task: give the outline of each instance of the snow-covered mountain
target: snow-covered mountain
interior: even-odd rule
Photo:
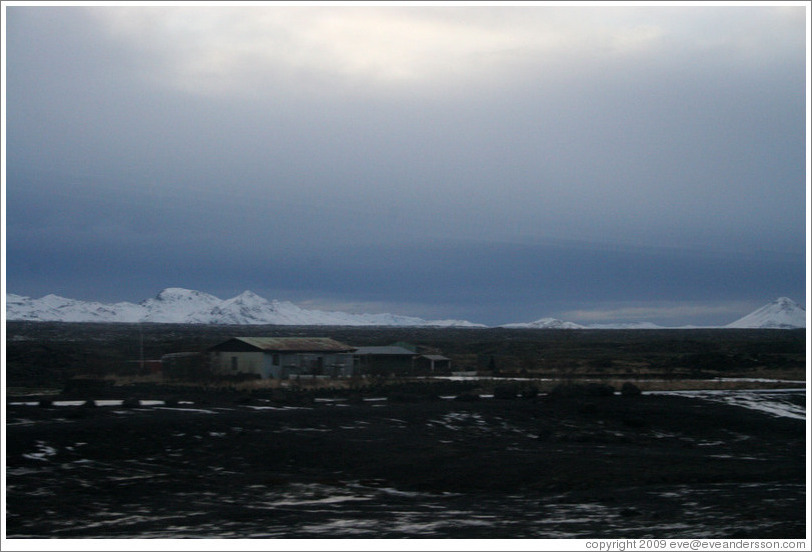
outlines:
[[[575,323],[553,318],[544,318],[528,323],[513,323],[500,326],[500,327],[514,329],[584,329],[587,327]]]
[[[266,324],[289,325],[406,326],[460,327],[481,327],[485,326],[461,320],[425,320],[420,318],[388,314],[357,314],[303,309],[290,302],[270,301],[250,291],[226,300],[198,291],[176,288],[166,288],[155,297],[136,304],[126,302],[111,304],[81,301],[50,295],[37,299],[7,293],[6,319],[11,320],[80,322],[143,322],[209,324]]]
[[[421,318],[391,314],[357,314],[334,311],[306,310],[290,302],[274,300],[270,301],[248,290],[232,299],[223,300],[203,292],[178,288],[166,288],[155,297],[136,303],[123,302],[111,304],[74,300],[51,294],[38,299],[12,294],[6,294],[6,320],[84,322],[136,322],[251,325],[256,324],[297,325],[376,326],[483,327],[487,326],[462,320],[426,320]],[[723,328],[770,328],[785,329],[806,327],[806,312],[803,307],[786,297],[782,297]],[[542,318],[533,322],[505,324],[498,327],[517,329],[666,329],[650,323],[595,324],[586,326],[553,318]]]
[[[6,311],[8,320],[52,321],[79,322],[131,322],[139,320],[144,312],[142,306],[129,303],[106,304],[73,300],[50,294],[38,299],[11,294],[6,294],[7,306]]]
[[[806,327],[806,312],[802,306],[786,297],[782,297],[725,326],[716,326],[716,328],[789,329]],[[505,324],[498,327],[504,328],[553,329],[602,329],[643,330],[670,329],[666,327],[647,322],[640,322],[580,325],[575,323],[552,318],[542,318],[533,322]],[[687,329],[696,328],[713,329],[713,326],[680,326],[672,329]]]
[[[141,309],[140,319],[135,321],[174,323],[207,323],[208,313],[222,303],[220,299],[212,295],[197,291],[178,288],[168,288],[163,290],[155,297],[143,301],[138,305]]]
[[[627,323],[592,324],[587,326],[588,329],[612,329],[635,330],[639,329],[648,330],[670,329],[669,328],[648,322],[629,322]]]
[[[725,328],[770,328],[781,329],[806,328],[806,312],[804,308],[790,299],[785,297],[781,297],[770,303],[739,319],[725,326]]]

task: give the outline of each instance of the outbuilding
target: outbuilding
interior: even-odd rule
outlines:
[[[238,376],[285,379],[297,375],[328,376],[334,377],[354,375],[354,358],[352,352],[354,348],[330,338],[280,337],[235,337],[210,348],[212,370],[219,375]]]
[[[370,346],[355,349],[354,354],[358,360],[358,366],[361,374],[366,375],[384,376],[397,375],[402,376],[414,374],[414,360],[418,355],[413,351],[400,346]]]
[[[415,359],[415,365],[418,372],[422,374],[429,375],[450,374],[451,370],[451,360],[447,357],[437,354],[423,354]]]

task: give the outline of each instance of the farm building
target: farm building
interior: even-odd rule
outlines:
[[[425,354],[418,356],[415,360],[415,365],[416,369],[419,373],[432,375],[439,374],[450,374],[451,368],[451,360],[444,356],[436,354]]]
[[[285,379],[295,375],[305,375],[348,376],[353,374],[354,362],[353,352],[354,348],[329,338],[259,337],[235,337],[210,348],[213,371],[218,374],[231,376],[254,375],[263,378]]]
[[[386,376],[393,375],[411,375],[414,370],[414,359],[417,355],[414,351],[398,346],[371,346],[358,348],[353,352],[357,359],[360,373],[366,375]]]
[[[362,347],[355,350],[359,372],[365,375],[378,375],[382,376],[395,375],[401,376],[430,375],[450,372],[450,359],[439,354],[420,354],[408,348],[397,345],[392,346]]]

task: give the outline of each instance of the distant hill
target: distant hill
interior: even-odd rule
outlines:
[[[544,318],[528,323],[513,323],[500,326],[504,328],[519,329],[523,328],[532,329],[584,329],[587,327],[575,323],[552,318]]]
[[[806,327],[806,312],[804,308],[787,297],[781,297],[770,303],[735,321],[725,326],[727,328],[740,328],[789,329]]]
[[[647,330],[670,329],[669,328],[648,322],[629,322],[627,323],[594,324],[588,326],[589,329],[613,329],[634,330],[638,329]]]
[[[783,329],[806,328],[806,312],[802,306],[786,297],[782,297],[725,326],[716,326],[716,328]],[[533,322],[504,324],[498,327],[518,329],[524,328],[531,329],[602,329],[645,330],[668,329],[670,328],[647,322],[620,322],[616,323],[583,325],[554,318],[542,318]],[[701,328],[698,326],[680,326],[676,329]],[[715,326],[700,326],[706,329],[713,329]]]

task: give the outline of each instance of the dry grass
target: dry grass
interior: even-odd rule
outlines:
[[[792,388],[804,388],[805,384],[770,381],[750,381],[746,379],[735,380],[697,379],[640,379],[620,378],[598,379],[585,378],[535,379],[530,378],[523,382],[536,386],[543,393],[548,392],[558,385],[565,383],[599,383],[611,385],[619,391],[624,383],[631,382],[643,391],[717,390],[777,389]],[[315,379],[303,377],[299,380],[252,380],[226,386],[241,391],[246,391],[281,388],[299,388],[309,390],[332,388],[352,388],[364,383],[364,380],[339,379]],[[515,382],[514,379],[480,379],[482,391],[491,391],[494,386]],[[407,380],[390,380],[391,384],[401,383]],[[431,380],[419,379],[426,382]]]
[[[631,382],[643,391],[731,390],[797,388],[805,388],[805,379],[804,374],[796,370],[757,375],[749,374],[738,378],[726,374],[725,379],[655,378],[616,377],[600,378],[579,377],[575,375],[568,377],[530,376],[519,381],[509,378],[482,378],[479,382],[480,392],[489,393],[496,386],[513,383],[532,384],[543,393],[549,392],[558,385],[566,383],[598,383],[610,385],[619,391],[625,382]],[[307,390],[332,389],[350,389],[370,384],[372,380],[353,378],[336,379],[304,377],[286,380],[270,379],[257,379],[240,382],[175,382],[163,379],[159,373],[145,376],[125,376],[104,378],[113,382],[116,387],[136,384],[179,385],[185,387],[197,387],[208,390],[219,389],[246,392],[276,389],[298,389]],[[10,397],[29,395],[58,395],[62,389],[46,388],[7,387],[6,395]],[[377,385],[397,385],[411,380],[405,379],[395,379],[387,380],[375,379]],[[759,378],[778,381],[752,381]],[[420,381],[429,383],[429,379],[415,378]]]
[[[38,396],[57,395],[61,392],[61,389],[54,388],[32,387],[7,387],[5,391],[6,397],[20,397],[36,395]]]

